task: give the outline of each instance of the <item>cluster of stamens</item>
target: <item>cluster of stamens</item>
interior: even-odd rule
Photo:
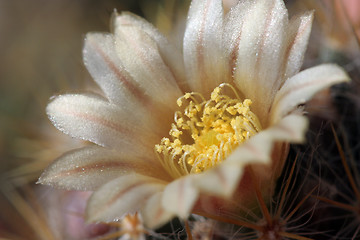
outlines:
[[[160,159],[164,166],[170,173],[176,177],[192,173],[199,173],[205,170],[213,167],[220,163],[239,145],[261,130],[261,125],[256,115],[250,110],[251,100],[247,99],[241,101],[234,88],[229,84],[224,83],[217,87],[212,91],[210,100],[205,100],[201,94],[197,93],[187,93],[176,101],[180,108],[185,100],[189,104],[184,108],[183,112],[177,111],[174,118],[175,123],[173,123],[169,134],[171,138],[163,138],[160,144],[156,145],[155,149],[158,154]],[[232,98],[227,95],[221,93],[225,85],[233,90],[235,98]]]

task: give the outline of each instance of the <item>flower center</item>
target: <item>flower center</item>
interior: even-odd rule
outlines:
[[[234,87],[229,84],[223,83],[212,91],[210,100],[205,100],[201,94],[197,93],[187,93],[176,101],[180,108],[186,100],[188,104],[181,113],[179,110],[175,114],[175,120],[169,133],[171,139],[167,138],[163,138],[160,144],[156,145],[155,149],[158,154],[161,161],[166,169],[176,177],[191,173],[199,173],[215,166],[220,163],[239,145],[261,130],[261,125],[256,115],[250,110],[251,100],[247,99],[241,101]],[[222,93],[225,86],[230,88],[233,92],[234,98]]]

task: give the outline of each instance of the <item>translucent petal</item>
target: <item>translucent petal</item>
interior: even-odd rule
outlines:
[[[285,53],[283,67],[284,65],[284,76],[281,78],[285,80],[299,72],[302,65],[304,56],[307,46],[309,37],[311,32],[313,17],[313,13],[312,11],[292,18],[289,24],[288,29],[286,40],[286,49]]]
[[[115,105],[108,102],[97,96],[81,95],[75,95],[70,94],[57,96],[48,104],[46,111],[50,119],[57,128],[65,133],[74,137],[90,141],[99,145],[121,150],[125,150],[129,152],[141,152],[145,154],[152,154],[154,145],[159,141],[159,137],[154,133],[155,129],[150,128],[155,125],[150,123],[153,119],[144,118],[140,119],[134,118],[130,112],[124,112]]]
[[[151,158],[131,156],[107,149],[102,147],[92,146],[74,150],[65,154],[53,162],[43,173],[39,179],[38,183],[49,185],[56,187],[65,189],[93,191],[111,180],[130,173],[136,173],[159,178],[165,180],[169,180],[169,178],[162,168]]]
[[[172,219],[175,215],[166,211],[162,205],[163,192],[160,192],[156,193],[148,199],[144,205],[144,206],[141,211],[141,216],[143,217],[145,225],[149,228],[153,229],[157,228],[161,226]]]
[[[194,184],[194,179],[195,181],[194,175],[190,175],[181,178],[172,182],[166,186],[163,197],[162,202],[164,208],[171,213],[173,213],[183,219],[187,218],[191,211],[198,197],[199,192],[198,191]]]
[[[308,120],[306,117],[296,114],[291,114],[286,116],[274,125],[262,132],[261,133],[265,139],[265,136],[273,141],[281,141],[293,143],[303,143],[305,140],[305,134],[308,127]]]
[[[285,82],[285,83],[280,90],[276,95],[271,111],[271,122],[274,123],[280,120],[281,118],[295,110],[296,110],[299,105],[304,103],[313,97],[314,94],[321,90],[337,83],[349,81],[349,78],[342,68],[332,64],[324,64],[303,71],[294,76]]]
[[[141,88],[145,90],[145,93],[166,109],[173,110],[176,105],[176,99],[183,94],[179,88],[172,73],[163,61],[156,43],[151,37],[140,29],[133,26],[123,25],[123,26],[115,29],[116,45],[116,50],[119,55],[125,68]]]
[[[141,121],[141,119],[148,118],[155,119],[159,122],[152,127],[163,129],[164,133],[166,133],[165,127],[172,118],[172,114],[170,113],[166,114],[159,103],[153,98],[145,93],[146,91],[142,88],[138,84],[125,69],[115,49],[115,40],[113,34],[89,33],[86,37],[83,51],[84,61],[89,71],[95,80],[104,92],[109,101],[117,105],[125,111],[130,112],[133,117],[139,120],[133,121],[135,122]]]
[[[238,88],[244,93],[246,98],[250,98],[253,102],[254,109],[260,120],[265,119],[275,93],[274,88],[281,79],[279,74],[282,67],[282,61],[280,60],[284,53],[284,38],[288,22],[288,16],[287,11],[282,0],[260,0],[256,1],[245,9],[241,8],[236,8],[242,16],[242,24],[240,24],[241,29],[237,29],[238,27],[236,22],[237,18],[230,18],[228,25],[232,25],[237,36],[232,37],[236,41],[231,45],[237,48],[233,50],[236,54],[232,56],[236,62],[234,74],[234,80]],[[226,30],[231,32],[231,29]]]
[[[221,45],[223,21],[223,17],[222,0],[196,0],[191,2],[184,38],[183,46],[185,67],[187,72],[190,86],[192,91],[200,92],[208,95],[213,89],[221,83],[227,80],[227,69],[225,65],[224,51]]]
[[[147,200],[150,197],[156,193],[162,191],[165,183],[154,178],[136,174],[126,175],[113,180],[104,185],[91,196],[88,202],[86,214],[86,218],[88,222],[104,221],[107,222],[122,218],[125,214],[139,211],[141,207]]]
[[[236,193],[236,199],[240,202],[249,202],[254,195],[254,192],[251,185],[251,181],[247,167],[251,165],[256,176],[260,182],[265,181],[269,185],[267,192],[273,182],[278,176],[279,169],[283,168],[283,154],[273,152],[277,150],[282,150],[282,148],[275,148],[280,142],[289,142],[296,143],[303,142],[308,125],[308,121],[304,116],[294,115],[289,115],[281,120],[279,123],[262,131],[234,150],[232,154],[219,166],[204,173],[204,178],[200,175],[195,184],[200,187],[200,191],[225,197],[229,197]]]
[[[222,164],[199,175],[195,183],[198,188],[202,192],[208,193],[212,195],[218,195],[224,197],[230,197],[236,188],[243,173],[245,167],[234,164],[226,160]]]
[[[238,55],[239,48],[239,44],[242,36],[242,32],[243,26],[246,21],[249,12],[247,11],[253,4],[253,0],[243,0],[238,2],[238,4],[231,8],[225,18],[224,29],[224,34],[222,42],[224,51],[226,52],[226,58],[228,61],[228,70],[230,75],[232,76],[236,68],[236,63]]]
[[[86,35],[83,53],[84,61],[85,65],[94,79],[99,85],[110,101],[119,105],[126,104],[136,107],[141,103],[145,104],[149,101],[148,96],[146,96],[129,74],[124,68],[115,50],[114,38],[112,34],[90,33]]]
[[[125,12],[120,13],[122,14],[114,14],[114,20],[115,32],[120,30],[115,30],[124,26],[132,26],[136,27],[140,29],[156,42],[161,56],[164,62],[169,68],[173,75],[177,83],[183,92],[189,92],[190,90],[187,84],[186,79],[182,54],[174,45],[169,42],[167,38],[160,33],[155,27],[144,19],[138,16],[131,13]]]
[[[271,154],[275,142],[284,142],[299,143],[304,141],[305,132],[308,126],[308,121],[306,117],[298,115],[292,114],[285,117],[280,121],[276,124],[272,126],[267,129],[263,130],[233,151],[231,155],[226,159],[226,163],[236,163],[240,166],[243,167],[249,164],[269,164],[271,159]]]

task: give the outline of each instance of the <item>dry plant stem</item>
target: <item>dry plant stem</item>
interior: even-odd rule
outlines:
[[[250,174],[253,185],[257,196],[258,202],[262,211],[264,218],[269,226],[273,225],[274,219],[280,219],[283,206],[285,201],[286,195],[290,185],[290,180],[294,173],[297,160],[297,157],[296,157],[293,164],[283,192],[281,196],[281,201],[280,199],[279,207],[277,208],[275,217],[271,217],[270,213],[266,205],[263,197],[261,193],[260,188],[253,171],[251,167],[249,169]],[[263,232],[265,227],[244,221],[229,219],[230,218],[225,218],[204,213],[194,212],[196,214],[219,221],[220,221],[240,226],[252,229],[259,232]],[[301,200],[291,212],[287,215],[285,219],[280,222],[281,225],[285,225],[317,188],[319,186],[316,186]],[[299,240],[311,240],[313,239],[301,236],[291,233],[282,231],[277,233],[283,237]],[[266,240],[265,236],[262,236],[256,240]]]
[[[342,164],[347,176],[349,181],[359,203],[360,199],[360,193],[352,174],[348,164],[347,163],[344,151],[337,136],[333,125],[331,123],[331,126],[335,141],[341,158]],[[336,201],[323,197],[317,196],[313,196],[316,198],[321,201],[328,203],[339,208],[341,208],[347,210],[351,212],[359,212],[360,208],[352,205],[350,204],[343,203]]]
[[[356,235],[357,237],[360,230],[360,225],[356,230],[353,236],[355,236],[351,239],[355,239]]]
[[[283,221],[285,222],[285,223],[289,221],[289,220],[297,211],[304,203],[311,195],[312,197],[312,193],[319,187],[317,186],[316,186],[302,199],[296,206],[286,217]]]
[[[250,168],[250,173],[259,204],[262,210],[263,215],[268,225],[272,225],[274,219],[276,219],[280,218],[283,203],[284,203],[286,193],[288,189],[290,182],[290,180],[293,174],[295,168],[296,158],[295,160],[291,170],[290,174],[283,192],[279,208],[278,209],[275,218],[272,218],[268,209],[264,201],[264,199],[262,195],[257,181],[253,171],[251,167]],[[282,222],[283,224],[288,222],[289,220],[296,212],[305,201],[310,197],[313,192],[318,187],[316,187],[308,194],[300,202],[290,213]],[[286,232],[278,232],[279,235],[285,237],[301,240],[312,240],[309,238],[303,237],[298,235]],[[259,239],[263,239],[262,237]]]
[[[191,230],[189,226],[188,220],[185,220],[185,227],[188,239],[189,240],[193,240],[192,233],[191,235]]]
[[[260,189],[259,184],[253,171],[252,167],[249,167],[249,171],[250,173],[251,179],[253,186],[254,187],[258,202],[262,211],[262,213],[268,223],[271,223],[272,221],[272,219],[270,215],[269,211],[266,205]]]
[[[360,199],[360,192],[356,185],[355,181],[353,177],[349,167],[346,161],[346,158],[343,150],[339,140],[337,136],[333,125],[331,123],[331,128],[333,133],[336,144],[340,155],[343,166],[350,183],[353,190],[355,194],[358,201],[359,203]]]
[[[312,196],[314,197],[321,201],[325,202],[340,208],[348,210],[353,212],[357,212],[358,210],[359,209],[351,205],[347,204],[346,204],[329,199],[328,199],[324,197],[316,196]]]
[[[341,131],[341,133],[343,141],[343,147],[348,154],[348,162],[350,162],[350,165],[355,166],[357,165],[353,153],[349,144],[348,137],[346,136],[344,131]],[[354,179],[360,179],[359,173],[360,172],[355,169],[354,170],[352,176]],[[357,182],[356,180],[354,181]],[[359,189],[358,187],[357,189]]]
[[[296,156],[296,157],[293,164],[288,178],[287,177],[287,181],[285,187],[283,191],[279,205],[275,216],[275,219],[280,219],[280,217],[283,207],[286,197],[287,192],[290,185],[290,184],[295,168],[298,156]]]
[[[298,235],[286,232],[279,232],[278,234],[283,237],[286,237],[291,239],[302,240],[313,240],[313,239],[301,236],[298,236]]]
[[[244,227],[258,231],[262,231],[262,227],[255,224],[240,220],[237,220],[223,217],[201,212],[192,212],[195,214],[221,222],[228,223],[239,226]]]

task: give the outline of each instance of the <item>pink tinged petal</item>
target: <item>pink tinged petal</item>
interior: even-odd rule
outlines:
[[[157,192],[159,193],[156,193],[152,196],[146,202],[144,206],[141,210],[141,216],[143,217],[144,223],[147,227],[151,229],[155,229],[160,227],[175,217],[175,215],[165,210],[162,204],[163,193],[161,192]]]
[[[279,121],[279,122],[267,129],[262,132],[263,135],[267,135],[270,140],[279,142],[282,141],[284,142],[297,143],[303,143],[305,140],[305,134],[308,128],[309,123],[307,118],[303,116],[295,114],[290,114]]]
[[[85,65],[94,79],[99,85],[111,102],[120,105],[130,105],[132,107],[137,107],[140,103],[146,105],[149,100],[149,96],[146,96],[129,74],[124,68],[115,50],[114,38],[112,34],[90,33],[86,35],[83,54]]]
[[[182,53],[163,35],[151,24],[144,19],[136,15],[126,12],[119,14],[115,13],[113,18],[115,29],[121,28],[123,26],[132,26],[136,27],[140,29],[156,42],[161,56],[164,62],[172,73],[177,83],[183,92],[189,92],[190,90],[187,84],[186,79],[184,68],[184,64],[182,60]],[[120,31],[119,29],[114,31]]]
[[[123,25],[120,27],[115,29],[116,46],[116,50],[125,68],[141,88],[145,90],[145,93],[153,99],[160,105],[172,109],[172,107],[176,107],[176,100],[183,94],[179,88],[172,73],[163,61],[156,43],[151,37],[140,29],[133,26]]]
[[[303,142],[305,133],[309,123],[305,117],[297,115],[290,115],[281,120],[278,124],[262,131],[237,148],[233,152],[222,164],[215,168],[207,171],[199,176],[195,183],[201,191],[225,197],[230,197],[237,188],[242,177],[245,172],[246,165],[254,165],[255,169],[261,169],[260,171],[256,170],[260,177],[269,175],[269,172],[264,172],[263,169],[267,169],[272,165],[271,156],[275,142],[286,141],[299,143],[298,142]]]
[[[233,151],[231,155],[226,159],[226,163],[236,163],[239,167],[244,167],[249,164],[270,164],[271,156],[273,148],[275,142],[281,142],[285,141],[298,143],[303,141],[305,133],[308,127],[308,121],[306,117],[298,115],[292,114],[282,119],[276,124],[272,126],[267,129],[263,130],[251,138],[246,142]]]
[[[286,79],[294,75],[299,72],[302,65],[304,56],[308,42],[311,31],[314,14],[313,11],[311,11],[296,17],[292,18],[290,22],[288,27],[288,31],[286,40],[287,44],[286,45],[286,49],[284,59],[284,74],[283,79]]]
[[[112,150],[96,146],[88,147],[68,152],[53,162],[44,172],[39,179],[38,183],[49,185],[69,190],[80,190],[93,191],[102,185],[120,176],[135,172],[136,173],[168,180],[169,178],[159,165],[158,167],[150,161],[152,160],[142,157],[128,156]]]
[[[226,51],[226,57],[229,61],[228,65],[229,69],[228,69],[232,76],[236,68],[236,62],[238,57],[239,49],[239,45],[242,35],[242,31],[245,20],[250,17],[248,9],[250,9],[253,4],[253,0],[244,0],[239,2],[235,7],[231,8],[225,19],[225,25],[224,36],[222,42],[224,51]]]
[[[113,180],[104,185],[93,194],[89,200],[86,213],[86,218],[88,222],[92,222],[103,221],[107,222],[122,218],[126,214],[138,211],[148,199],[150,197],[156,193],[162,191],[165,186],[165,182],[159,180],[154,178],[136,174],[126,175]]]
[[[303,104],[310,99],[319,91],[326,88],[338,83],[345,82],[350,80],[346,73],[345,73],[343,69],[336,65],[330,64],[324,64],[303,71],[299,73],[291,78],[287,80],[275,97],[271,111],[271,122],[275,123],[281,119],[284,116],[288,114],[297,109],[300,104]]]
[[[65,133],[74,137],[90,141],[99,145],[116,149],[121,150],[131,151],[148,155],[153,153],[153,147],[159,140],[151,128],[151,124],[144,124],[152,120],[146,118],[138,119],[134,118],[130,112],[125,112],[117,106],[106,101],[99,97],[84,95],[73,95],[69,94],[56,97],[49,103],[46,110],[48,115],[54,126]]]
[[[196,175],[189,175],[178,179],[166,186],[163,197],[162,202],[163,207],[169,212],[175,214],[181,218],[186,219],[189,215],[195,203],[198,198],[199,193],[197,188],[195,187],[194,180],[196,180]]]
[[[258,164],[256,163],[265,164],[269,164],[271,159],[270,157],[273,144],[273,142],[269,135],[266,134],[266,130],[264,130],[252,137],[247,141],[234,150],[231,154],[226,160],[226,162],[231,163],[236,163],[240,167],[244,167],[248,164]]]
[[[238,88],[245,94],[246,98],[252,99],[254,108],[256,113],[260,119],[265,119],[265,115],[269,109],[277,87],[280,83],[281,79],[279,75],[282,65],[281,59],[285,50],[283,46],[284,42],[285,32],[288,22],[288,13],[282,0],[261,0],[252,2],[254,3],[247,9],[241,25],[241,30],[236,30],[237,32],[241,31],[241,35],[234,39],[238,42],[233,45],[237,47],[236,62],[236,68],[234,74],[234,80]],[[237,28],[236,23],[233,28]]]
[[[201,191],[212,195],[216,195],[228,198],[232,195],[238,185],[242,175],[244,171],[244,167],[237,164],[232,163],[225,160],[222,164],[199,175],[196,181],[196,185]]]
[[[161,107],[155,100],[145,93],[145,90],[139,86],[125,69],[115,49],[115,40],[112,34],[91,33],[86,36],[83,54],[85,64],[92,76],[99,85],[109,100],[111,102],[117,105],[125,112],[124,114],[130,114],[136,118],[135,124],[143,119],[154,119],[154,122],[147,122],[147,126],[151,124],[154,130],[162,134],[169,130],[162,123],[166,122],[172,117],[171,114],[165,115]]]
[[[187,72],[190,86],[192,91],[201,92],[206,94],[211,92],[214,87],[227,80],[227,69],[225,66],[225,55],[221,45],[223,21],[223,15],[222,0],[194,0],[191,4],[188,16],[187,26],[185,31],[183,47],[185,67]]]

